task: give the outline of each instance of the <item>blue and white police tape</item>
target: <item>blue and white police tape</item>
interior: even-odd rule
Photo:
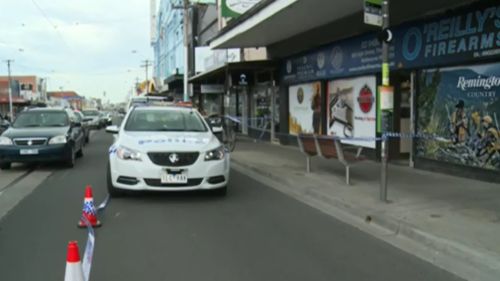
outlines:
[[[87,228],[88,232],[87,241],[83,258],[82,265],[82,269],[84,276],[84,281],[88,281],[89,279],[92,263],[94,250],[95,246],[95,235],[94,230],[91,224],[85,216],[82,216],[81,220],[83,221]],[[95,210],[96,212],[100,212],[104,211],[107,206],[109,202],[110,198],[109,193],[105,199]]]
[[[91,224],[84,215],[83,217],[82,215],[82,220],[85,224],[87,226],[88,234],[87,241],[84,254],[83,257],[82,265],[82,269],[84,276],[84,281],[88,281],[89,279],[91,268],[93,257],[94,250],[95,246],[95,236],[93,228]]]

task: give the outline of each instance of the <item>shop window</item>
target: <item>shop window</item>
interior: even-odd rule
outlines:
[[[417,139],[417,156],[424,158],[472,167],[500,171],[500,122],[500,64],[486,64],[481,65],[428,69],[421,71],[419,75],[419,91],[417,101],[417,130],[418,134],[434,136],[430,137]]]

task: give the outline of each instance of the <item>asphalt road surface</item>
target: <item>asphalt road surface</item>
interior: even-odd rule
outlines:
[[[198,280],[274,280],[315,280],[460,280],[454,276],[372,237],[358,230],[251,179],[242,174],[233,171],[227,197],[218,197],[208,193],[159,194],[155,193],[141,193],[110,201],[102,216],[103,227],[96,230],[96,246],[90,281],[118,280],[122,281],[151,280],[165,281]],[[76,227],[81,211],[85,184],[92,184],[97,204],[106,197],[105,172],[107,153],[112,137],[100,131],[94,137],[73,169],[54,166],[33,169],[51,170],[50,176],[44,177],[34,190],[0,220],[0,281],[64,280],[66,247],[69,240],[78,240],[82,252],[87,232]],[[17,188],[15,184],[8,189]]]

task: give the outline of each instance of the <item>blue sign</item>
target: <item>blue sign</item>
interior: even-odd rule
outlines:
[[[377,72],[381,67],[381,44],[376,37],[376,34],[367,34],[362,36],[349,39],[338,42],[330,46],[324,47],[314,52],[291,58],[285,61],[285,65],[282,70],[282,75],[283,81],[292,82],[308,81],[324,79],[336,77],[351,76]],[[390,50],[390,59],[394,60],[394,47],[392,46]]]
[[[500,6],[494,6],[472,10],[467,13],[444,17],[429,21],[402,27],[395,30],[396,60],[399,65],[405,68],[409,68],[442,65],[453,63],[497,56],[500,55]]]
[[[432,20],[416,22],[393,28],[394,40],[391,45],[389,57],[392,69],[402,69],[421,68],[431,66],[440,66],[472,61],[479,59],[500,57],[500,6],[484,6],[480,8],[465,7],[457,11],[456,15],[441,16]],[[371,73],[381,72],[381,44],[378,40],[376,32],[363,35],[340,41],[314,51],[286,59],[282,68],[282,81],[292,83],[361,75]]]

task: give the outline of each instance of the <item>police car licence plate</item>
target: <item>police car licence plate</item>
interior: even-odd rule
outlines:
[[[187,175],[183,174],[171,174],[165,173],[161,175],[161,183],[166,184],[184,184],[188,182],[188,180]]]

